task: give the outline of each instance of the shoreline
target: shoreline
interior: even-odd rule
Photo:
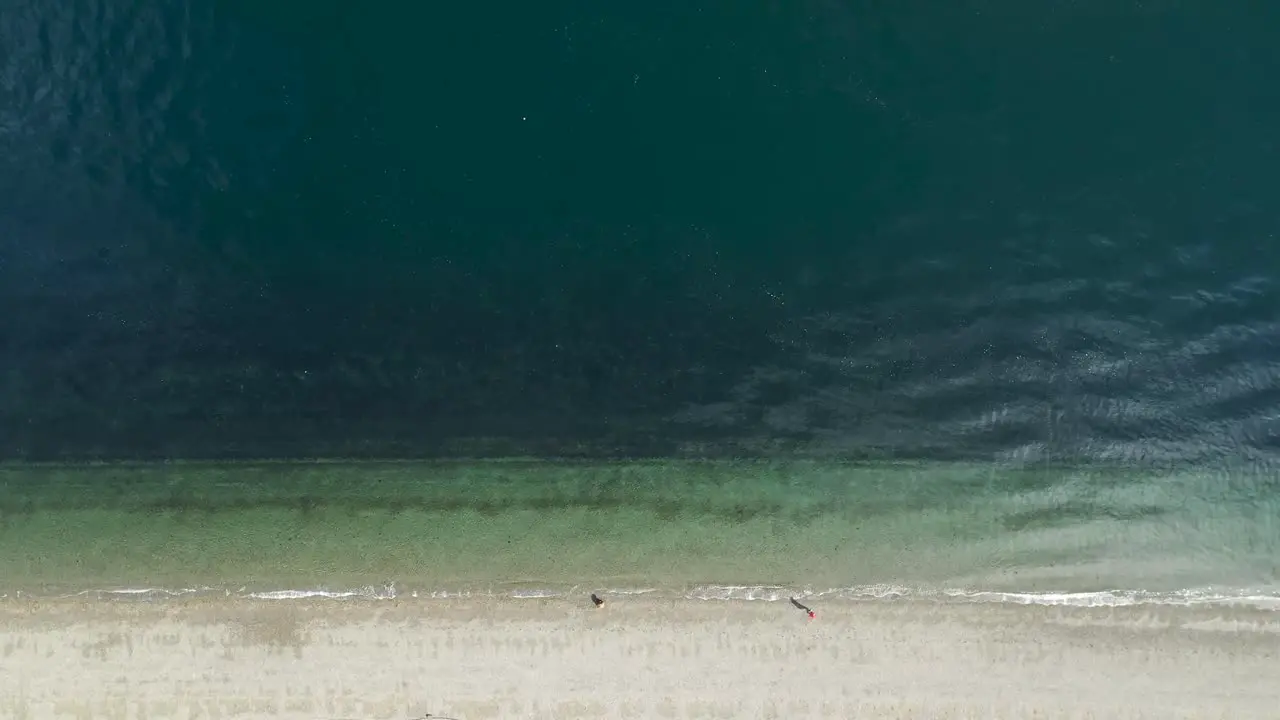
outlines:
[[[1272,611],[1216,608],[1134,607],[1078,608],[907,600],[894,602],[809,602],[818,615],[811,620],[787,603],[696,602],[642,597],[610,598],[597,610],[586,596],[548,599],[465,598],[419,603],[398,600],[337,602],[315,599],[286,602],[217,598],[111,603],[76,600],[0,601],[1,715],[34,720],[59,717],[108,718],[420,718],[426,713],[466,720],[497,718],[676,717],[955,718],[1095,717],[1106,718],[1274,717],[1278,705],[1273,673],[1280,656],[1280,617]]]
[[[0,590],[0,604],[81,602],[90,603],[136,603],[151,604],[209,602],[230,604],[248,602],[353,604],[370,603],[416,606],[424,610],[441,603],[466,602],[570,602],[592,593],[625,601],[668,602],[783,603],[792,598],[823,603],[855,604],[884,603],[912,603],[944,606],[969,604],[1077,608],[1172,608],[1234,610],[1280,611],[1280,590],[1273,588],[1204,587],[1167,591],[1119,588],[1077,591],[1061,590],[999,590],[968,588],[930,588],[885,584],[822,589],[768,584],[664,586],[658,584],[584,583],[554,585],[525,580],[434,589],[405,589],[392,582],[352,587],[277,588],[234,586],[176,588],[115,586],[78,589]]]

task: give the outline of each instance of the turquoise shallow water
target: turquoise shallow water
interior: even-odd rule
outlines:
[[[1280,508],[1262,493],[1266,478],[1218,472],[1136,473],[1113,469],[1003,468],[980,464],[845,464],[826,461],[654,461],[587,462],[507,460],[399,463],[293,462],[219,464],[10,465],[0,469],[0,593],[51,595],[89,593],[109,597],[166,597],[176,593],[254,594],[285,599],[318,592],[355,597],[435,596],[471,593],[532,597],[578,591],[648,592],[703,599],[777,599],[793,594],[857,598],[927,594],[955,599],[1076,603],[1183,602],[1249,598],[1264,604],[1280,599]]]

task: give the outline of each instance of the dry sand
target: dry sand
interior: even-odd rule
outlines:
[[[419,718],[428,713],[465,720],[488,718],[908,718],[1280,718],[1280,614],[1265,611],[1173,608],[1078,609],[922,602],[818,604],[816,621],[785,603],[741,603],[612,598],[599,611],[584,597],[580,603],[562,599],[345,602],[331,600],[142,602],[0,601],[0,718],[308,718]]]

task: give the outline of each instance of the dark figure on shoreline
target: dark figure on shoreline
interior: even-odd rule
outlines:
[[[802,604],[793,597],[790,597],[790,601],[793,606],[807,613],[808,617],[813,620],[816,617],[815,612],[810,608]]]
[[[604,604],[604,600],[594,593],[592,593],[590,597],[595,607],[599,608]]]

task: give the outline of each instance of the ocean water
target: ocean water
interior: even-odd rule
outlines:
[[[593,592],[733,600],[776,600],[795,595],[857,599],[928,595],[939,599],[1112,604],[1143,602],[1245,602],[1280,608],[1280,525],[1274,500],[1259,494],[1259,477],[1200,473],[1135,475],[1124,470],[1052,468],[1013,470],[955,463],[844,464],[827,461],[630,461],[617,463],[507,460],[367,463],[319,462],[12,467],[0,472],[3,553],[0,558],[1,591],[11,596],[179,597],[214,594],[286,599],[324,594],[337,598],[448,597],[470,594],[532,598]],[[1231,485],[1236,492],[1209,498],[1205,489]]]
[[[1280,150],[1280,51],[1277,10],[1230,3],[836,3],[468,4],[115,0],[0,0],[0,461],[0,593],[155,598],[185,593],[405,597],[474,592],[527,597],[599,589],[700,598],[776,599],[787,594],[1085,603],[1275,601],[1280,513]]]

